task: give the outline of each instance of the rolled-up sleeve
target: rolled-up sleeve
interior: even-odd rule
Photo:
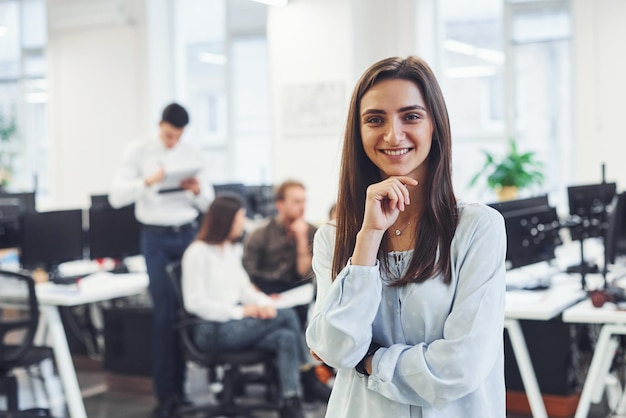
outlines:
[[[137,144],[133,143],[126,148],[123,154],[121,163],[114,176],[113,182],[108,194],[109,203],[115,208],[119,208],[136,202],[145,191],[149,189],[145,184],[143,179],[140,174],[139,165],[140,150]]]
[[[260,278],[268,280],[273,279],[277,279],[278,275],[274,273],[273,277],[268,277],[268,273],[260,269],[261,260],[264,255],[265,239],[263,232],[266,225],[254,230],[245,241],[242,263],[246,271],[253,280],[256,278]]]
[[[213,186],[209,180],[209,176],[204,164],[203,163],[203,168],[198,175],[197,178],[200,184],[200,193],[193,196],[194,205],[198,208],[200,212],[205,213],[210,205],[210,204],[214,199],[215,195]]]
[[[332,246],[333,225],[324,225],[315,235],[313,250],[313,268],[318,288],[316,303],[313,316],[306,331],[307,345],[330,366],[338,368],[352,368],[364,357],[372,338],[372,324],[376,316],[381,299],[381,282],[378,264],[372,267],[347,265],[333,282],[331,278]]]

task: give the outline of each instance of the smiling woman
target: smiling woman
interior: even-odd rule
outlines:
[[[363,97],[361,104],[361,132],[364,150],[369,158],[381,171],[385,176],[394,175],[408,175],[417,179],[424,178],[427,167],[423,164],[427,158],[431,148],[433,127],[420,91],[416,85],[411,81],[399,79],[391,79],[379,83],[371,88]]]
[[[315,235],[313,265],[318,288],[315,310],[306,332],[309,347],[324,362],[338,370],[327,412],[327,417],[386,416],[431,418],[445,416],[476,416],[498,418],[505,416],[505,396],[502,335],[504,314],[506,237],[503,220],[499,213],[485,205],[456,202],[451,181],[451,136],[446,105],[434,75],[427,64],[418,57],[384,59],[372,65],[359,80],[352,97],[344,142],[337,208],[337,223],[323,225]]]

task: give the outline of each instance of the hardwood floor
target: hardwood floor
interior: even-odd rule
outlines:
[[[106,386],[104,373],[96,371],[79,371],[78,376],[83,393],[86,411],[89,418],[149,418],[155,403],[153,396],[145,393],[111,389]],[[200,403],[214,402],[204,379],[204,371],[190,368],[188,375],[188,383],[187,391],[192,401]],[[305,404],[306,418],[323,418],[325,413],[325,405],[317,404]],[[260,412],[255,414],[260,418],[277,418],[278,414],[274,412]]]
[[[145,387],[136,389],[109,387],[107,383],[106,374],[98,369],[78,366],[77,373],[88,418],[149,418],[155,403],[153,396]],[[190,368],[188,374],[188,384],[187,391],[192,401],[202,403],[214,401],[205,380],[204,371],[199,369]],[[588,418],[619,418],[609,413],[605,402],[592,406]],[[326,409],[324,404],[305,404],[306,418],[324,418]],[[29,407],[33,406],[32,386],[20,383],[20,400],[25,403],[21,407]],[[274,412],[262,412],[257,414],[259,418],[276,418],[279,416]],[[507,414],[507,418],[533,418],[529,415]],[[0,410],[4,408],[4,399],[0,398]],[[63,418],[62,414],[56,414],[57,418]],[[64,410],[62,402],[60,408]]]

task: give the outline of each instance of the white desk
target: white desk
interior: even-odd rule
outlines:
[[[48,331],[63,389],[66,397],[70,418],[83,418],[87,417],[61,318],[59,312],[59,306],[74,306],[139,294],[148,287],[148,276],[144,273],[137,273],[113,275],[108,273],[97,273],[81,281],[77,286],[57,285],[50,283],[43,283],[36,286],[37,295],[43,319],[41,323]],[[40,339],[42,333],[38,333]]]
[[[575,418],[586,418],[588,413],[591,403],[599,403],[604,387],[604,380],[608,373],[619,342],[616,335],[626,335],[626,311],[618,311],[614,304],[607,303],[601,308],[595,308],[588,298],[563,312],[563,322],[594,324],[603,324],[602,328],[597,341],[592,359],[583,388],[575,416]]]
[[[509,336],[516,360],[528,399],[533,417],[538,418],[544,418],[548,417],[528,351],[525,339],[518,320],[549,320],[557,316],[565,309],[586,297],[586,293],[581,288],[579,275],[569,275],[560,273],[553,276],[550,288],[538,291],[517,290],[506,292],[505,319],[504,324]]]

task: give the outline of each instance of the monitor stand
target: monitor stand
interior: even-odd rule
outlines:
[[[581,275],[583,271],[586,273],[599,273],[599,268],[597,264],[592,264],[587,261],[582,262],[584,263],[568,266],[566,270],[567,273],[581,273]]]
[[[581,285],[583,290],[586,290],[586,274],[592,274],[599,273],[599,269],[597,265],[589,262],[585,260],[584,251],[584,238],[580,238],[580,252],[581,260],[580,264],[570,266],[566,268],[566,273],[572,273],[581,274]]]
[[[67,276],[61,275],[58,264],[51,264],[46,267],[46,271],[48,275],[48,281],[57,284],[75,284],[80,277]]]
[[[114,262],[115,263],[113,269],[112,269],[108,271],[109,273],[118,274],[125,274],[129,273],[129,271],[123,260],[124,259],[115,259]]]

